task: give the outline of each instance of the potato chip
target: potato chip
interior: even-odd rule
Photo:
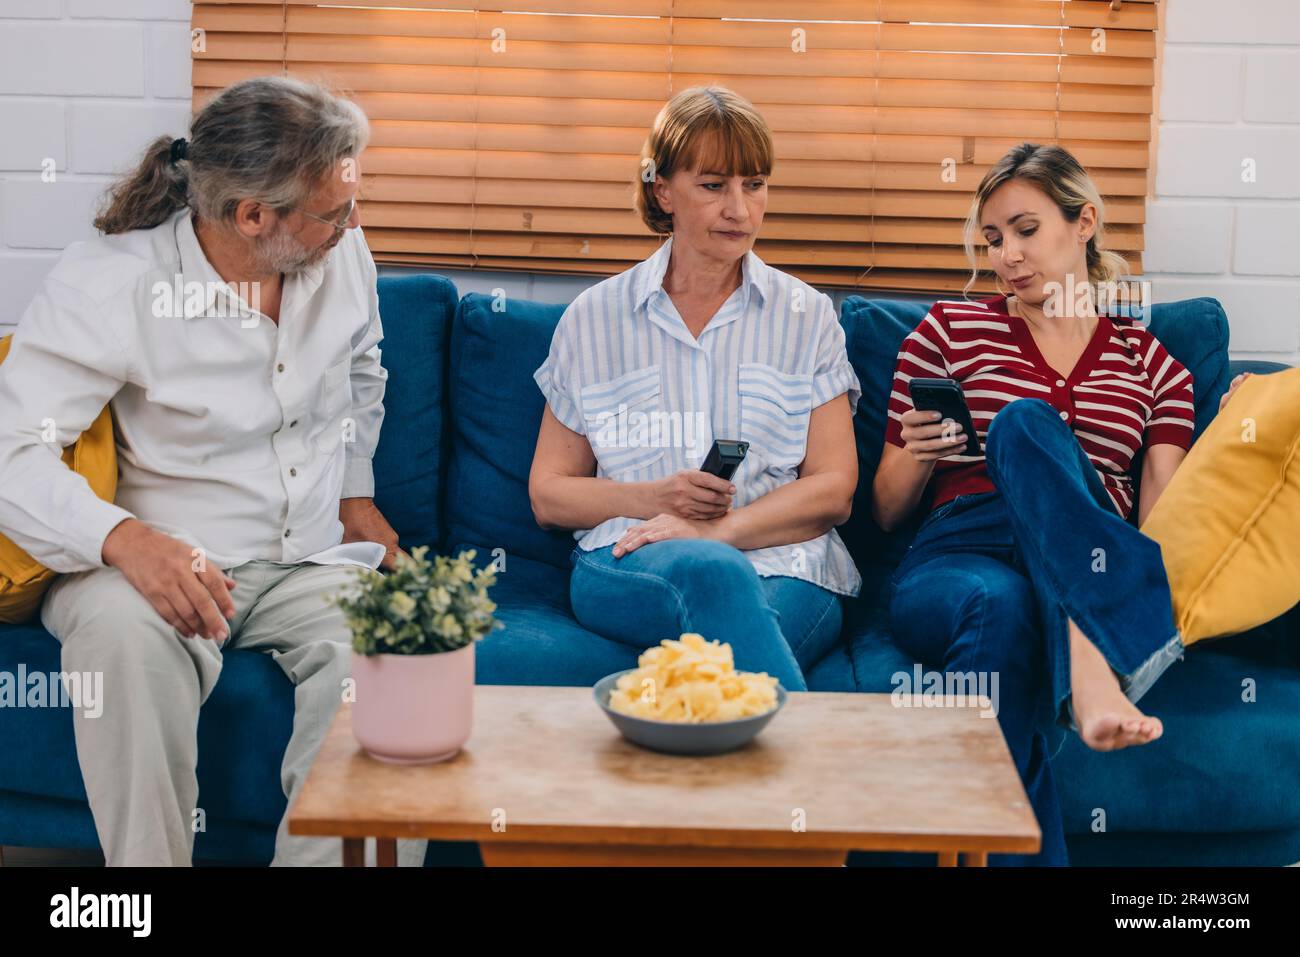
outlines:
[[[610,695],[609,706],[617,712],[647,719],[688,723],[701,723],[733,720],[765,713],[777,707],[776,679],[766,674],[735,671],[731,646],[716,640],[708,642],[698,633],[684,633],[677,639],[664,639],[659,645],[646,650],[638,659],[638,668],[620,677]]]

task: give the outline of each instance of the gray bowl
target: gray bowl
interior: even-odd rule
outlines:
[[[777,699],[775,708],[762,714],[728,721],[699,723],[670,722],[635,717],[616,711],[609,706],[609,698],[618,678],[637,669],[627,669],[604,677],[593,686],[595,700],[617,729],[631,742],[658,752],[682,755],[712,755],[724,753],[743,746],[756,736],[784,706],[788,695],[779,682],[776,687]]]

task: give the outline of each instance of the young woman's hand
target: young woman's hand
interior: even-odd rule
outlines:
[[[961,426],[954,422],[940,422],[940,413],[933,411],[911,410],[901,415],[901,437],[905,443],[905,449],[921,462],[932,462],[959,452],[964,448],[967,438]]]
[[[1221,412],[1237,389],[1252,373],[1246,372],[1240,374],[1233,379],[1227,392],[1220,399],[1218,410]]]
[[[735,486],[729,481],[697,469],[686,469],[654,482],[654,503],[660,512],[688,520],[709,520],[719,518],[731,507]]]
[[[708,538],[709,523],[693,521],[669,514],[660,514],[645,522],[628,529],[614,545],[613,554],[616,558],[624,556],[645,544],[671,539],[694,538]]]

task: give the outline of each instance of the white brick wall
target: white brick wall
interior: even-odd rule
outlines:
[[[92,236],[91,218],[108,182],[131,165],[149,139],[161,133],[185,134],[189,113],[189,0],[0,0],[0,159],[0,336],[12,330],[60,250],[72,241]],[[49,166],[54,170],[53,183],[42,172]]]
[[[1167,10],[1155,196],[1148,209],[1146,267],[1158,300],[1207,295],[1223,300],[1232,324],[1232,354],[1300,363],[1300,0],[1166,0]],[[18,319],[45,270],[68,242],[90,235],[92,210],[105,185],[158,133],[183,134],[189,107],[189,0],[0,0],[0,130],[0,213],[0,335]],[[586,283],[583,279],[467,274],[454,276],[463,289],[502,287],[541,299],[567,299]],[[41,163],[52,160],[57,182],[42,183]],[[1254,182],[1242,181],[1243,160],[1254,163]]]
[[[1232,355],[1300,363],[1300,4],[1292,0],[1245,0],[1229,5],[1217,0],[1168,0],[1161,85],[1161,117],[1154,198],[1149,204],[1144,263],[1158,301],[1193,296],[1214,296],[1223,303],[1230,319]]]

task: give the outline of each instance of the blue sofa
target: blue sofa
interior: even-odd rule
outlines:
[[[479,683],[583,685],[634,663],[634,653],[583,629],[571,616],[568,598],[570,534],[539,529],[533,521],[525,486],[544,401],[530,377],[545,355],[562,307],[458,294],[444,277],[422,274],[381,277],[379,287],[389,379],[386,418],[376,460],[377,502],[409,548],[428,543],[446,552],[474,546],[481,562],[504,556],[505,568],[493,593],[504,628],[487,638],[478,649]],[[1300,608],[1251,633],[1195,647],[1152,690],[1142,705],[1164,720],[1166,735],[1152,746],[1100,756],[1066,736],[1054,762],[1073,864],[1284,864],[1300,860],[1300,638]],[[232,650],[199,722],[199,783],[208,827],[196,837],[196,860],[263,864],[271,857],[274,831],[286,804],[279,787],[279,762],[291,728],[292,688],[269,657]],[[863,595],[847,609],[843,639],[807,676],[813,691],[889,692],[891,675],[914,665],[890,640],[879,592],[914,532],[914,526],[884,535],[869,518],[870,480],[883,443],[886,400],[898,345],[924,314],[924,304],[849,297],[841,308],[848,349],[865,392],[855,422],[862,477],[853,517],[841,530],[864,576]],[[77,761],[70,710],[0,708],[0,845],[96,849],[98,844]],[[1198,434],[1210,420],[1231,377],[1240,370],[1275,371],[1277,364],[1229,362],[1227,320],[1216,300],[1201,299],[1155,306],[1152,330],[1195,375]],[[58,671],[59,644],[38,625],[0,626],[0,671]],[[459,862],[474,858],[474,845],[435,844],[429,861]],[[858,862],[921,863],[904,855],[855,855]],[[1245,680],[1254,681],[1254,701],[1242,700]]]

